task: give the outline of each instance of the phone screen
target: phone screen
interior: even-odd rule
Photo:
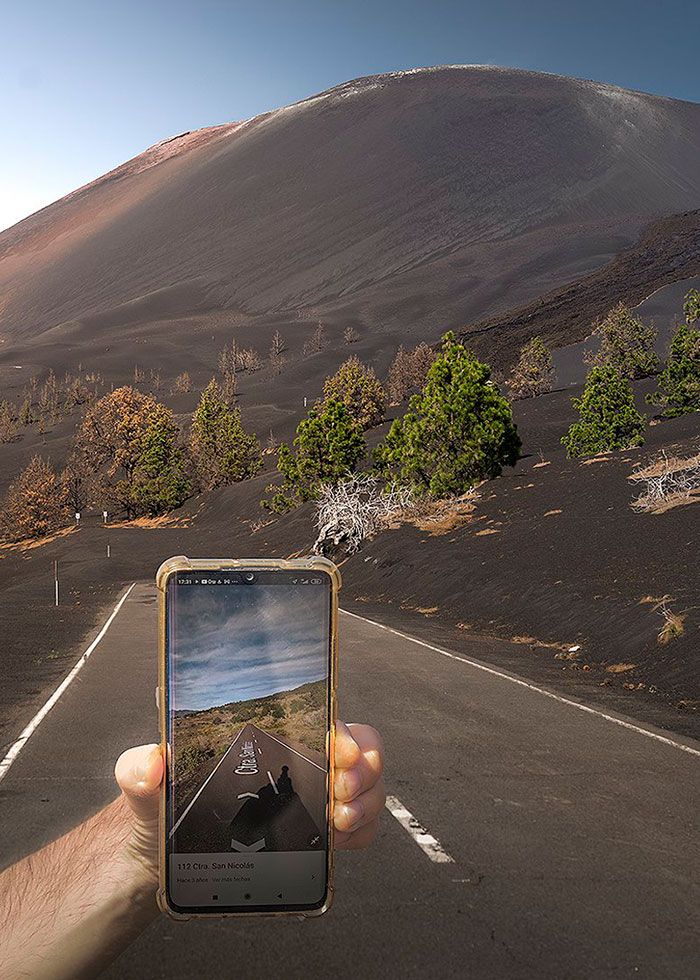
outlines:
[[[167,735],[170,757],[166,794],[166,854],[168,899],[175,912],[309,910],[322,907],[326,899],[328,872],[329,761],[327,755],[330,718],[331,578],[319,571],[237,569],[233,571],[176,572],[169,578],[166,595],[166,637]]]

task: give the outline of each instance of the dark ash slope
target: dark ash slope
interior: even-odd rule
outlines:
[[[652,218],[697,207],[700,197],[700,106],[589,82],[520,71],[466,66],[365,77],[237,126],[217,127],[174,140],[139,158],[0,235],[0,287],[5,301],[0,329],[10,344],[39,338],[103,348],[127,325],[148,324],[150,334],[165,330],[173,315],[227,310],[248,313],[263,328],[273,315],[359,322],[375,331],[422,335],[511,307],[600,265],[633,239],[641,225]]]

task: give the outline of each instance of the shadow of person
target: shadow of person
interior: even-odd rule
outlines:
[[[277,780],[277,786],[281,801],[286,803],[290,801],[294,795],[294,790],[291,778],[289,774],[289,768],[287,765],[283,765]]]

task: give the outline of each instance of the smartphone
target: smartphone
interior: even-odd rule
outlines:
[[[167,560],[158,570],[160,662],[158,700],[166,763],[161,809],[161,850],[159,901],[163,910],[176,917],[264,914],[318,915],[329,908],[332,896],[333,847],[332,792],[337,663],[337,598],[341,576],[331,561],[318,557],[291,560],[247,559],[189,559],[178,557]]]

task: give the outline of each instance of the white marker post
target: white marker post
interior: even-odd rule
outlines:
[[[55,606],[58,607],[59,605],[59,588],[58,565],[58,560],[54,560],[54,570],[55,590],[54,588]]]
[[[105,509],[103,512],[103,524],[107,526],[108,520],[108,513]]]
[[[79,511],[75,511],[75,520],[76,526],[80,524],[81,515]]]

